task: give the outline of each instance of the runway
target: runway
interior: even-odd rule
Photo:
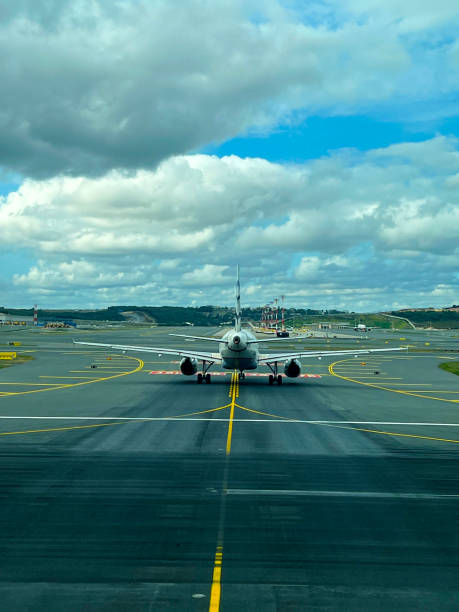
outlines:
[[[302,359],[303,371],[321,378],[285,379],[283,386],[269,386],[263,376],[240,381],[235,373],[214,377],[211,385],[196,385],[194,377],[149,374],[153,371],[178,370],[174,359],[146,353],[124,354],[72,345],[72,339],[160,346],[183,346],[183,339],[168,337],[169,329],[158,329],[54,332],[34,331],[0,333],[1,351],[11,339],[22,341],[16,350],[35,357],[31,362],[0,370],[0,523],[0,593],[5,611],[148,611],[317,611],[456,610],[459,606],[459,392],[458,377],[437,368],[442,361],[459,359],[455,334],[411,333],[404,336],[381,332],[359,340],[311,340],[309,346],[339,348],[412,345],[408,352],[354,358]],[[207,335],[218,330],[194,328],[193,333]],[[208,344],[194,341],[189,349],[208,348]],[[285,346],[302,348],[310,341],[292,342]]]

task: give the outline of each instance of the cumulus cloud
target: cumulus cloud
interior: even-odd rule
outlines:
[[[189,272],[186,272],[182,275],[181,280],[184,286],[190,285],[193,286],[204,286],[208,285],[215,286],[223,284],[228,284],[229,278],[223,274],[228,269],[227,265],[206,264],[200,268],[197,268]]]
[[[454,2],[407,2],[359,1],[315,3],[295,10],[278,0],[261,1],[195,0],[179,3],[136,1],[115,3],[108,0],[63,0],[38,3],[34,0],[20,0],[1,8],[0,41],[2,92],[0,103],[0,166],[27,176],[44,177],[64,173],[75,175],[100,175],[113,168],[129,169],[152,168],[162,160],[254,130],[268,130],[281,122],[292,121],[292,113],[347,113],[392,101],[391,106],[426,100],[457,91],[459,70],[456,39],[458,15]],[[432,38],[443,44],[431,45]],[[415,30],[415,41],[408,35]]]
[[[259,159],[221,158],[205,155],[179,156],[164,162],[154,171],[140,171],[129,175],[115,170],[100,178],[68,177],[25,181],[18,191],[0,199],[0,242],[33,251],[40,261],[27,272],[14,276],[15,285],[32,292],[39,288],[63,297],[79,290],[81,298],[92,289],[99,289],[98,301],[187,303],[199,295],[207,303],[232,302],[233,267],[238,261],[243,267],[247,303],[260,303],[275,292],[321,305],[320,296],[332,307],[349,305],[357,294],[368,307],[388,306],[392,299],[409,306],[410,299],[422,304],[443,299],[439,288],[444,286],[456,302],[459,220],[459,194],[452,186],[459,172],[458,142],[452,138],[438,137],[429,141],[392,146],[363,153],[344,151],[299,165],[282,165]],[[222,293],[229,286],[229,294]]]

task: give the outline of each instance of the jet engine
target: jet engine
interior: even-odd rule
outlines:
[[[299,376],[301,372],[301,365],[298,359],[289,359],[285,362],[284,367],[284,372],[287,377],[291,377],[294,378]]]
[[[187,357],[186,357],[181,360],[180,365],[180,369],[183,375],[192,375],[196,373],[198,367],[197,360],[193,358]]]

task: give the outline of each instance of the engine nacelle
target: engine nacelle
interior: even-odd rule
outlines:
[[[198,368],[198,364],[196,359],[188,357],[186,357],[181,360],[180,365],[180,369],[183,375],[192,375],[196,373]]]
[[[285,362],[284,367],[284,372],[287,377],[289,377],[294,378],[299,376],[301,372],[301,365],[298,359],[289,359]]]

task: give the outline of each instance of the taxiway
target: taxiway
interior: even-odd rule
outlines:
[[[459,606],[459,535],[456,527],[459,507],[459,378],[436,367],[444,360],[458,360],[458,339],[445,333],[432,337],[426,332],[401,336],[377,331],[366,339],[331,339],[327,346],[343,348],[411,344],[409,353],[341,359],[303,359],[303,372],[320,374],[320,378],[286,380],[282,387],[270,387],[262,376],[239,381],[236,374],[214,377],[211,385],[196,385],[194,377],[151,375],[150,371],[177,370],[174,359],[141,353],[123,354],[72,346],[72,339],[179,347],[183,339],[167,337],[168,329],[53,331],[0,332],[3,349],[11,338],[22,341],[18,351],[34,356],[31,362],[0,370],[0,548],[0,593],[4,608],[13,611],[138,611],[157,610],[229,612],[235,610],[277,612],[295,610],[453,610]],[[300,346],[324,346],[325,339],[300,342]],[[192,348],[207,347],[196,340]]]

